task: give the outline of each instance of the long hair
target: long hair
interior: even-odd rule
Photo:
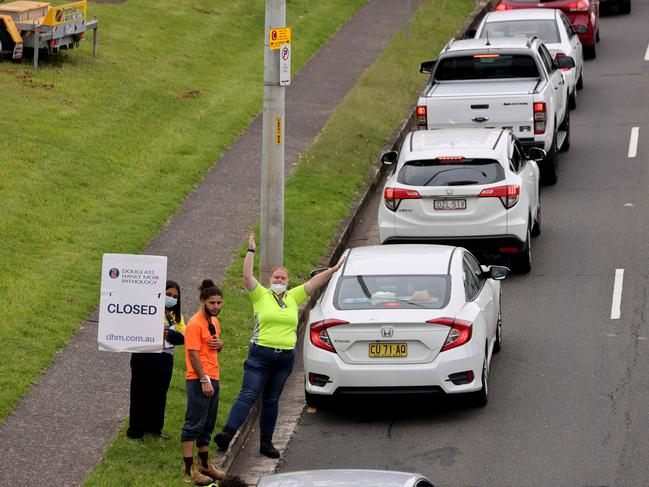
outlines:
[[[167,280],[165,290],[167,290],[171,288],[175,289],[178,293],[178,297],[177,302],[175,306],[167,309],[167,312],[172,315],[175,323],[179,323],[181,320],[181,293],[179,285],[175,281],[171,280]]]

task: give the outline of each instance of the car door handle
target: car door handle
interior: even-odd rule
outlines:
[[[475,122],[485,122],[489,120],[489,118],[488,117],[484,117],[480,116],[481,117],[475,117],[471,119]]]

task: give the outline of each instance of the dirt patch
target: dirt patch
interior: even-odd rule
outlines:
[[[198,98],[202,95],[201,94],[200,90],[189,90],[182,95],[182,98],[187,99],[194,99]]]

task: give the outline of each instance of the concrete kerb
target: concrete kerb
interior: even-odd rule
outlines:
[[[328,266],[334,265],[347,247],[353,230],[381,180],[388,171],[388,167],[378,161],[368,169],[368,185],[353,204],[350,209],[350,216],[341,223],[332,240],[330,251],[324,256],[323,260]],[[232,440],[228,449],[220,458],[221,468],[227,472],[235,461],[237,456],[246,442],[251,431],[258,421],[261,401],[257,400],[246,420]],[[464,37],[467,31],[476,27],[488,11],[492,10],[497,0],[476,0],[476,7],[458,31],[456,36],[459,40]],[[394,134],[386,145],[384,150],[393,150],[398,151],[406,135],[415,128],[416,105],[412,105],[408,118]],[[320,294],[316,293],[300,310],[297,336],[301,336],[308,321],[309,311],[315,304]]]

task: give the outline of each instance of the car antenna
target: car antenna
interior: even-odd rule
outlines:
[[[488,28],[486,31],[486,36],[487,40],[485,45],[488,46],[490,46],[491,45],[489,41],[489,37]]]

